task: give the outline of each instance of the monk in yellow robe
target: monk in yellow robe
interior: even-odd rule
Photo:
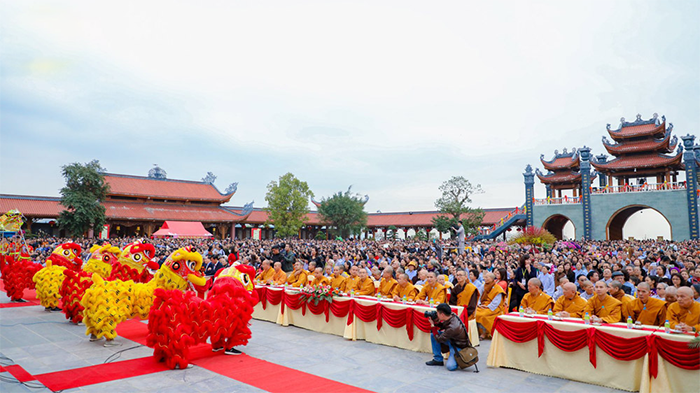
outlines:
[[[584,314],[587,312],[591,318],[591,322],[598,323],[604,322],[607,323],[615,323],[621,321],[622,311],[621,312],[622,303],[608,294],[608,287],[603,280],[600,280],[595,283],[595,291],[596,295],[589,300],[584,310]]]
[[[358,286],[358,282],[360,278],[358,274],[358,267],[354,265],[350,267],[350,276],[345,279],[344,284],[342,291],[349,294],[353,289],[356,293],[359,289]]]
[[[637,285],[637,298],[627,304],[626,315],[622,315],[624,320],[630,315],[634,321],[637,321],[645,325],[663,326],[665,322],[667,308],[665,301],[651,297],[651,288],[646,282],[642,282]]]
[[[394,301],[402,301],[405,296],[407,301],[414,301],[416,296],[418,295],[418,291],[410,281],[407,274],[403,273],[398,275],[397,285],[394,287],[393,296]]]
[[[331,277],[330,278],[330,283],[331,287],[335,289],[340,289],[338,290],[343,291],[345,284],[345,282],[346,278],[341,274],[341,270],[340,266],[334,266],[333,269],[333,273]]]
[[[323,268],[321,267],[316,267],[313,274],[313,279],[310,283],[311,286],[326,286],[330,285],[330,281],[329,278],[325,277],[323,274]]]
[[[355,293],[356,295],[373,296],[376,290],[373,280],[369,276],[367,270],[363,268],[359,268],[359,279],[357,282],[357,289]]]
[[[582,318],[587,301],[579,295],[575,284],[569,282],[562,286],[563,294],[555,303],[553,311],[558,317],[565,318]]]
[[[669,322],[672,329],[679,329],[685,332],[696,332],[700,331],[700,303],[695,301],[694,301],[692,289],[688,287],[681,287],[677,289],[677,301],[669,306],[667,311],[666,318]]]
[[[379,286],[378,291],[381,295],[383,297],[391,298],[396,285],[397,285],[397,281],[393,277],[393,268],[387,266],[382,273],[382,277]]]
[[[541,281],[537,278],[531,278],[528,282],[528,292],[521,300],[520,306],[523,307],[528,314],[547,314],[549,310],[553,310],[554,303],[551,297],[542,291],[542,286]]]
[[[426,281],[416,299],[416,303],[425,305],[430,304],[431,298],[435,304],[444,303],[446,300],[446,291],[444,287],[437,282],[437,276],[435,272],[428,272]]]
[[[626,322],[626,317],[629,313],[628,308],[635,299],[635,298],[629,295],[625,294],[624,290],[622,289],[623,285],[619,281],[615,280],[608,284],[608,289],[609,295],[616,299],[622,303],[621,310],[622,314],[620,322]]]
[[[478,304],[479,296],[479,292],[475,285],[468,281],[466,271],[459,269],[461,270],[456,271],[455,276],[457,280],[457,284],[453,287],[449,301],[449,305],[461,306],[466,308],[469,321],[470,320],[474,320],[476,315],[476,308]]]
[[[307,278],[307,273],[303,270],[301,262],[299,261],[294,263],[294,270],[287,275],[287,284],[293,287],[303,287],[306,285],[308,277]]]
[[[477,307],[476,312],[476,321],[479,327],[480,336],[483,340],[491,336],[491,332],[495,319],[506,312],[507,295],[501,286],[495,283],[495,275],[489,272],[484,275],[484,285],[483,292],[480,297],[480,303]]]
[[[269,259],[265,259],[262,263],[262,271],[256,276],[255,280],[260,283],[266,284],[270,284],[272,283],[275,272],[271,265],[271,261]]]
[[[272,279],[273,284],[278,285],[283,285],[286,283],[287,277],[287,273],[282,270],[281,266],[281,262],[275,262],[274,265],[274,273]]]

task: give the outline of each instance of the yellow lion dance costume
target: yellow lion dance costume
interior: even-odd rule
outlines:
[[[33,276],[32,280],[35,284],[37,297],[40,299],[41,305],[45,307],[47,311],[61,311],[58,307],[58,303],[60,296],[59,291],[64,279],[64,271],[67,269],[78,271],[83,263],[80,258],[81,248],[78,244],[72,243],[65,243],[58,246],[46,260],[46,266],[40,270]]]
[[[85,293],[81,301],[83,308],[83,321],[86,326],[86,335],[91,335],[91,341],[104,337],[108,340],[107,344],[116,337],[116,326],[123,321],[133,318],[147,319],[154,299],[154,291],[158,288],[184,290],[190,285],[203,286],[207,283],[200,270],[202,266],[202,256],[189,248],[181,248],[172,253],[164,264],[156,273],[153,279],[146,283],[136,283],[131,280],[127,281],[106,281],[97,274],[92,275],[93,284]]]

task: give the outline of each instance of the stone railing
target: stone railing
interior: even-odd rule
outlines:
[[[679,190],[686,190],[686,182],[665,182],[663,183],[647,183],[639,185],[629,185],[607,186],[603,188],[592,189],[592,194],[610,194],[619,193],[642,192],[664,191]]]

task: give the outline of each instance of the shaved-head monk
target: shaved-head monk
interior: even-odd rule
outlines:
[[[562,286],[563,294],[557,301],[554,306],[554,311],[557,316],[564,318],[580,318],[583,316],[584,310],[588,302],[579,295],[575,284],[569,282]]]
[[[665,322],[667,307],[665,301],[651,297],[651,287],[646,282],[642,282],[637,285],[637,298],[627,304],[626,315],[622,316],[625,318],[629,315],[634,320],[646,325],[662,326]]]
[[[603,280],[600,280],[595,283],[595,289],[596,295],[588,301],[584,313],[588,312],[593,323],[599,323],[603,322],[608,323],[613,323],[620,322],[622,317],[621,306],[622,308],[622,303],[618,300],[608,295],[608,287]]]
[[[489,337],[496,317],[505,313],[507,296],[501,286],[495,284],[495,275],[491,272],[484,274],[484,286],[483,291],[479,299],[480,303],[476,311],[476,321],[479,327],[480,335],[483,338]]]
[[[665,318],[669,321],[672,329],[677,329],[686,332],[696,332],[700,331],[700,303],[694,301],[692,289],[688,287],[681,287],[677,289],[677,293],[678,301],[668,306],[668,310]]]
[[[551,297],[542,291],[542,282],[537,278],[531,278],[528,282],[528,293],[524,295],[521,301],[521,307],[523,307],[527,313],[532,314],[534,313],[539,314],[547,314],[549,310],[552,310],[554,306],[554,302]]]

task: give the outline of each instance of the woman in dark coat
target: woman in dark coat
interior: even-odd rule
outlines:
[[[531,278],[537,278],[537,270],[532,267],[530,259],[532,255],[528,254],[524,254],[520,257],[519,266],[515,272],[512,284],[513,288],[511,296],[511,301],[509,306],[509,310],[518,309],[523,296],[528,292],[527,283]]]

